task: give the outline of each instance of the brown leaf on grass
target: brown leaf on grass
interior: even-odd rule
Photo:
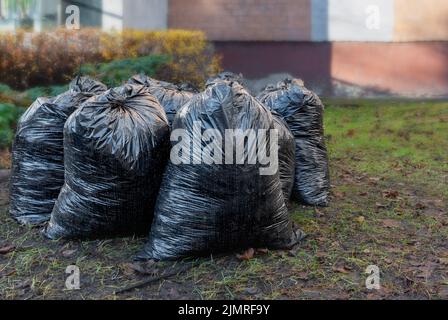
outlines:
[[[297,274],[296,278],[299,280],[305,281],[309,280],[310,277],[309,276],[307,272],[301,272]]]
[[[345,192],[340,192],[336,191],[333,193],[336,198],[343,198],[347,195],[346,194]]]
[[[448,258],[439,258],[438,260],[440,264],[447,266],[448,266]]]
[[[154,268],[155,261],[151,260],[147,261],[149,262],[141,263],[126,263],[121,266],[121,268],[126,275],[132,275],[136,274],[145,275],[157,275],[158,271],[156,268]]]
[[[0,248],[0,255],[5,255],[10,253],[16,250],[17,249],[16,247],[12,245],[10,245]]]
[[[239,260],[246,261],[253,259],[255,254],[255,250],[252,248],[251,248],[247,250],[242,254],[238,254],[237,257]]]
[[[356,133],[357,132],[353,129],[351,129],[347,132],[346,136],[347,134],[347,137],[354,137]]]
[[[417,211],[418,210],[422,210],[426,209],[426,205],[425,205],[421,203],[417,203],[415,207]]]
[[[401,224],[399,221],[390,219],[385,219],[381,221],[383,222],[384,227],[389,228],[398,228],[402,225]]]
[[[383,192],[383,197],[389,199],[397,199],[399,196],[400,195],[398,191],[392,190],[388,190]]]
[[[266,248],[258,248],[257,250],[256,248],[256,253],[259,254],[268,254],[269,252],[270,251]]]
[[[379,183],[378,182],[382,180],[382,178],[378,177],[373,177],[369,178],[369,184],[373,186],[375,186]]]
[[[368,192],[363,192],[359,193],[359,196],[364,196],[362,197],[367,196],[368,196]]]
[[[348,267],[344,265],[336,265],[332,267],[333,271],[340,273],[347,274],[351,272],[351,268]]]

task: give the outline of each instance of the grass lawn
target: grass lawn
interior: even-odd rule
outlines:
[[[333,191],[331,205],[327,208],[292,207],[292,218],[309,236],[301,245],[291,251],[269,252],[260,249],[251,260],[239,260],[235,254],[217,256],[192,262],[165,263],[138,265],[131,260],[144,243],[144,239],[123,239],[82,243],[50,242],[42,238],[38,229],[29,229],[17,226],[8,216],[6,178],[1,178],[0,199],[0,299],[169,299],[189,298],[194,299],[269,299],[429,299],[448,298],[448,102],[415,102],[327,100],[326,131],[330,153]],[[81,291],[65,291],[66,267],[75,263],[81,270]],[[366,290],[366,268],[370,265],[377,265],[381,272],[381,290]],[[138,289],[115,294],[116,290],[162,275],[159,280]]]

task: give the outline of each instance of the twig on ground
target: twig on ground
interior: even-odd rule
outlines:
[[[179,275],[188,271],[193,268],[196,264],[192,263],[190,264],[182,267],[176,270],[171,271],[155,277],[150,278],[130,286],[116,291],[113,293],[116,295],[121,294],[138,289],[145,287],[153,283],[157,282],[161,280],[167,279],[174,276]]]

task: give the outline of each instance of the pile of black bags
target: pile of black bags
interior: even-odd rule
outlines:
[[[292,228],[282,192],[278,173],[271,175],[260,175],[261,165],[258,161],[254,164],[248,164],[246,158],[243,164],[218,164],[217,158],[223,163],[226,155],[221,144],[228,129],[241,130],[274,130],[274,119],[269,111],[246,91],[243,87],[235,82],[218,81],[204,92],[197,95],[180,110],[174,122],[173,130],[182,129],[194,140],[194,135],[212,129],[218,133],[209,143],[218,147],[208,145],[209,150],[223,150],[218,155],[196,149],[192,150],[186,159],[187,163],[175,164],[171,161],[167,167],[155,210],[155,217],[146,247],[140,258],[162,260],[229,251],[238,248],[260,247],[285,248],[294,244],[295,235]],[[248,154],[257,147],[251,141],[245,147]]]
[[[68,92],[57,98],[39,98],[21,118],[13,150],[13,171],[11,181],[11,216],[21,223],[38,224],[50,220],[45,229],[46,236],[52,239],[94,239],[149,234],[149,238],[138,259],[168,260],[248,248],[289,248],[301,240],[302,233],[294,228],[289,218],[288,206],[291,196],[307,204],[324,205],[328,204],[329,186],[328,162],[323,130],[323,106],[318,97],[296,80],[288,80],[267,88],[256,99],[245,89],[243,76],[227,72],[210,79],[201,93],[186,85],[175,85],[140,75],[132,77],[125,86],[108,90],[104,85],[89,78],[79,77],[73,81]]]
[[[65,183],[53,210],[51,220],[45,233],[48,237],[54,239],[77,239],[100,238],[131,235],[141,235],[148,232],[153,216],[154,207],[169,152],[169,128],[165,113],[156,98],[150,94],[146,87],[127,85],[106,92],[91,99],[81,106],[67,121],[64,133],[65,139]]]
[[[279,148],[278,152],[279,162],[279,169],[280,179],[282,186],[283,193],[286,203],[288,203],[291,196],[295,179],[295,155],[296,149],[294,137],[290,131],[286,123],[276,113],[272,113],[274,120],[274,127],[278,132],[278,144]]]
[[[144,75],[136,75],[130,79],[129,83],[146,86],[149,90],[149,92],[155,96],[163,107],[167,116],[170,126],[171,126],[175,116],[179,109],[197,93],[196,89],[187,84],[177,85],[153,79]]]
[[[49,220],[55,202],[64,183],[64,174],[63,129],[66,121],[71,114],[84,102],[95,95],[104,92],[107,88],[102,84],[92,79],[85,77],[78,77],[71,83],[68,91],[55,98],[38,98],[19,120],[17,132],[13,146],[12,161],[12,174],[10,182],[10,212],[12,217],[22,224],[39,224]]]
[[[324,107],[321,101],[316,94],[304,87],[303,83],[299,80],[286,80],[277,84],[277,86],[271,86],[267,88],[258,96],[258,100],[267,106],[268,108],[277,113],[285,120],[294,136],[296,145],[296,163],[295,180],[293,190],[294,197],[306,204],[318,206],[324,206],[328,204],[330,189],[328,158],[324,135],[323,119]]]

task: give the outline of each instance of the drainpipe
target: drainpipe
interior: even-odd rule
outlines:
[[[33,20],[34,23],[33,28],[35,32],[41,32],[42,30],[43,19],[42,10],[42,0],[35,0],[35,10]]]

